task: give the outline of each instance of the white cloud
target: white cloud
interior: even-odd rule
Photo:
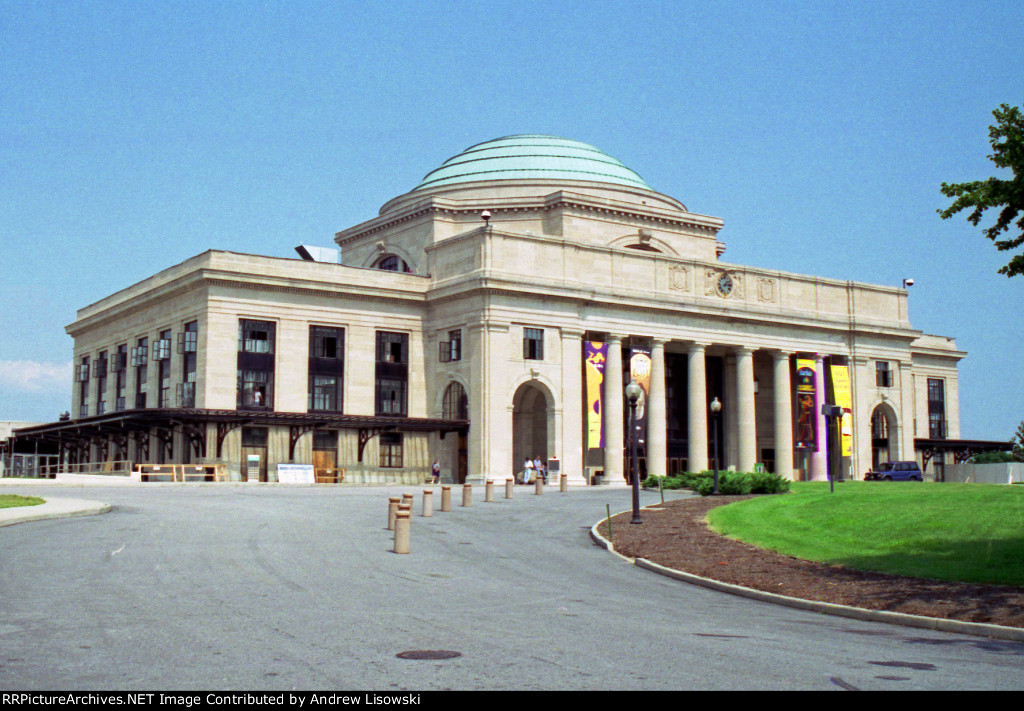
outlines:
[[[62,363],[8,360],[0,360],[0,388],[18,391],[36,393],[66,393],[70,390],[72,371],[72,361]]]

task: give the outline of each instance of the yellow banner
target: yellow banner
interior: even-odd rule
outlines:
[[[847,457],[852,456],[852,397],[848,367],[843,365],[831,365],[831,374],[835,405],[843,409],[841,424],[841,437],[842,443],[841,450],[842,456]]]
[[[608,344],[599,342],[586,342],[585,347],[585,363],[586,381],[588,444],[588,448],[601,448],[604,444],[603,439],[602,416],[602,389]]]

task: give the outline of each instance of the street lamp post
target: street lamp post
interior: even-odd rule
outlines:
[[[713,494],[717,495],[719,492],[719,457],[718,434],[718,417],[722,409],[722,404],[716,396],[709,406],[711,413],[713,428],[713,443],[714,477]]]
[[[637,464],[636,410],[638,401],[642,394],[642,388],[632,379],[627,386],[625,392],[630,408],[630,468],[632,484],[632,503],[633,509],[632,524],[642,524],[639,508],[639,476]]]

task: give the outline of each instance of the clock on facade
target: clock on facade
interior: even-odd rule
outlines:
[[[723,272],[717,280],[717,289],[720,295],[724,297],[729,296],[733,289],[733,281],[729,274]]]

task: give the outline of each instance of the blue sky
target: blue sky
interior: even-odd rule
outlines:
[[[961,364],[961,422],[964,437],[1008,439],[1024,417],[1023,276],[1010,280],[995,272],[1008,259],[962,217],[941,221],[939,184],[993,176],[987,130],[999,103],[1024,104],[1024,13],[1018,2],[338,2],[61,2],[0,0],[0,419],[50,421],[70,405],[71,338],[63,332],[79,308],[209,248],[291,257],[297,244],[330,245],[335,232],[374,216],[382,203],[413,188],[427,172],[470,145],[502,135],[533,132],[560,135],[596,145],[634,169],[654,188],[680,199],[692,211],[724,218],[725,261],[889,286],[913,276],[909,311],[915,328],[954,338],[968,356]]]

